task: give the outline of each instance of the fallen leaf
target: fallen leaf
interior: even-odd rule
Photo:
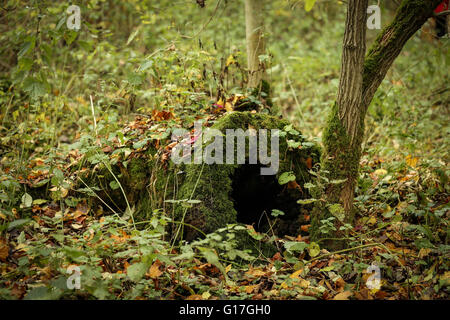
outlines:
[[[375,176],[380,177],[386,175],[388,173],[387,170],[383,169],[378,169],[374,171],[374,175],[377,175]]]
[[[348,300],[349,297],[353,295],[354,294],[350,291],[344,291],[342,292],[337,294],[333,299],[334,300]]]
[[[154,279],[158,278],[163,272],[158,268],[163,264],[158,260],[156,260],[152,265],[150,268],[149,273],[148,275],[153,279]]]
[[[258,286],[259,285],[247,285],[249,286],[245,286],[245,291],[248,295],[249,294],[253,293]]]
[[[202,298],[206,300],[208,300],[211,296],[210,292],[209,291],[205,291],[207,292],[202,293]]]
[[[311,169],[312,167],[312,158],[310,157],[306,159],[306,165],[308,169]]]
[[[5,261],[6,259],[9,255],[9,249],[5,239],[0,238],[0,260]]]
[[[293,279],[299,279],[301,274],[303,271],[303,269],[300,269],[296,271],[290,275],[290,278]]]
[[[411,155],[408,155],[405,159],[407,165],[413,168],[415,168],[417,165],[419,160],[420,159],[416,157],[412,157]]]
[[[267,273],[265,272],[260,269],[256,269],[252,267],[250,267],[250,268],[245,274],[249,276],[258,277],[263,276]]]

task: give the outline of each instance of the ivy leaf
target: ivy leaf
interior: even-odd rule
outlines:
[[[284,131],[292,135],[300,135],[300,133],[296,130],[294,129],[292,124],[286,126],[283,128],[283,132]]]
[[[271,213],[271,214],[273,217],[282,216],[285,214],[283,211],[277,209],[273,209]]]
[[[296,202],[299,204],[305,205],[313,203],[319,200],[315,199],[300,199]]]
[[[298,148],[301,146],[301,142],[299,142],[292,140],[288,140],[287,143],[289,148],[297,149]]]
[[[311,257],[316,257],[320,252],[320,248],[318,244],[314,242],[311,242],[309,245],[308,250]]]
[[[337,203],[329,206],[328,205],[328,209],[332,215],[336,217],[339,221],[343,222],[345,218],[345,211],[341,204]]]
[[[298,252],[302,253],[308,246],[308,244],[304,242],[292,241],[290,242],[286,242],[285,241],[284,246],[288,252],[292,253],[293,252]]]
[[[27,207],[25,208],[31,207],[33,201],[32,197],[28,193],[24,193],[24,195],[23,195],[21,200],[22,202],[23,207]]]
[[[315,186],[315,185],[309,182],[304,184],[304,188],[309,189],[316,187]]]

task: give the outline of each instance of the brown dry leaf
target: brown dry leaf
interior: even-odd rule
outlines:
[[[345,291],[340,293],[339,293],[332,299],[335,300],[348,300],[349,297],[353,295],[354,294],[350,291]]]
[[[376,298],[381,299],[385,299],[387,295],[387,292],[383,291],[377,291],[375,294]]]
[[[106,146],[102,148],[102,151],[106,153],[110,153],[112,151],[112,147],[110,146]]]
[[[190,295],[190,296],[185,299],[187,300],[203,300],[203,297],[201,295],[195,294],[194,295]]]
[[[333,291],[334,290],[330,283],[328,282],[330,281],[324,280],[325,285],[327,286],[330,291]]]
[[[300,191],[302,191],[302,189],[300,185],[295,181],[289,181],[287,187],[289,189],[296,189]]]
[[[163,264],[158,260],[156,260],[152,265],[150,268],[149,273],[148,275],[153,279],[154,279],[158,278],[163,272],[158,268]]]
[[[6,242],[7,241],[2,238],[0,238],[0,260],[2,261],[6,261],[6,259],[9,255],[9,250],[8,246]]]
[[[24,295],[26,291],[24,287],[22,286],[20,286],[16,283],[15,282],[11,291],[11,294],[15,296],[17,299],[21,299]]]
[[[308,169],[311,169],[312,167],[312,158],[310,157],[306,159],[306,165]]]
[[[123,243],[127,241],[130,237],[124,230],[119,230],[120,236],[117,236],[113,234],[110,237],[110,238],[115,240],[116,243]]]
[[[179,142],[175,141],[171,143],[165,147],[165,150],[170,150],[174,148],[178,143]]]
[[[271,260],[274,261],[281,261],[283,259],[280,253],[281,252],[276,252],[278,253],[275,253]]]
[[[335,285],[337,289],[337,291],[342,291],[346,283],[342,277],[338,278],[335,282]]]
[[[258,277],[263,276],[267,273],[265,272],[264,271],[260,269],[256,269],[250,266],[250,269],[245,273],[247,276],[251,276]]]
[[[251,294],[251,293],[255,292],[255,291],[258,287],[258,285],[247,285],[249,286],[245,286],[245,291],[247,294]]]

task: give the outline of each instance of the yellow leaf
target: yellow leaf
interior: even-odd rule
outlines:
[[[405,159],[408,166],[415,168],[417,166],[419,159],[417,157],[413,157],[410,155],[408,155]]]
[[[300,269],[296,271],[292,274],[290,276],[291,279],[299,279],[300,277],[300,275],[303,271],[303,269]]]
[[[259,285],[248,285],[250,286],[245,286],[245,291],[247,294],[251,294],[258,286]]]
[[[314,6],[314,5],[316,1],[317,0],[305,0],[305,9],[307,12],[311,11]]]
[[[232,266],[230,263],[225,269],[226,274],[227,273],[231,270]]]
[[[249,276],[253,276],[257,277],[264,276],[266,273],[260,269],[255,269],[251,267],[250,268],[245,274]]]
[[[377,220],[375,216],[371,216],[368,221],[369,224],[372,225],[376,224],[377,222]]]
[[[226,65],[227,67],[232,64],[235,64],[236,62],[235,58],[232,54],[227,58]]]
[[[378,169],[374,171],[374,174],[377,176],[383,176],[387,174],[387,170],[383,169]]]
[[[230,102],[226,102],[225,106],[225,110],[228,112],[232,112],[233,111],[233,107],[231,103]]]
[[[211,293],[210,295],[209,291],[207,291],[202,294],[202,298],[206,300],[210,298],[211,297]]]

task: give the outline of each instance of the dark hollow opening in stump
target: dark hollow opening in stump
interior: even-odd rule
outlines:
[[[275,175],[261,175],[260,171],[261,165],[251,164],[245,164],[235,170],[233,178],[231,195],[237,215],[237,222],[249,225],[253,225],[255,230],[259,232],[266,232],[270,230],[269,219],[274,222],[275,218],[271,214],[273,209],[277,209],[285,212],[276,223],[273,228],[274,233],[279,236],[289,235],[294,236],[299,234],[300,225],[299,221],[300,209],[296,199],[288,192],[287,187],[279,184]]]

